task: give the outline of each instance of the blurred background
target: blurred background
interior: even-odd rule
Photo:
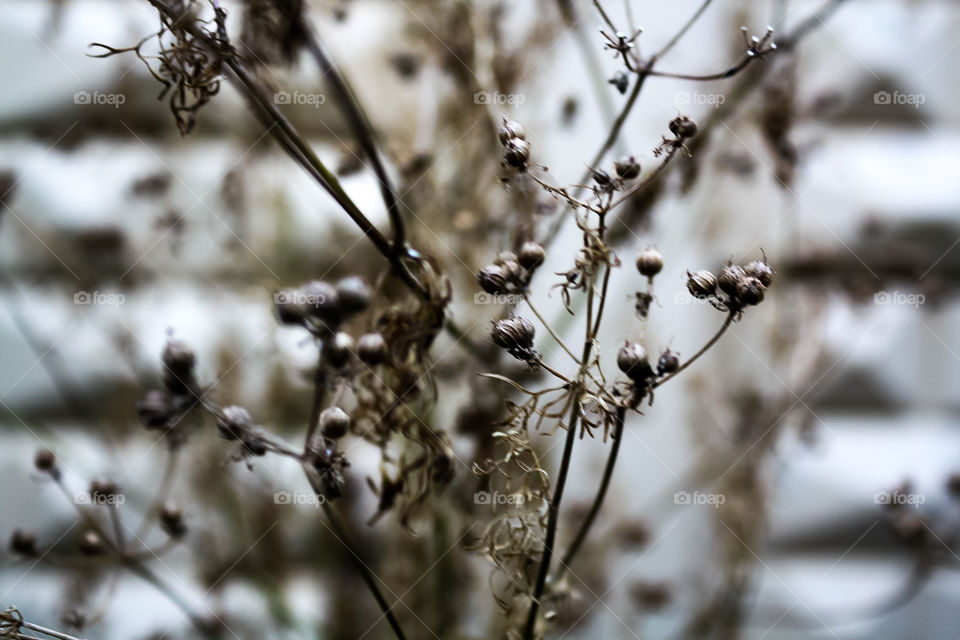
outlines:
[[[552,638],[958,638],[960,466],[956,379],[960,349],[960,175],[960,4],[947,0],[715,0],[656,68],[690,74],[722,73],[746,50],[739,27],[804,37],[731,78],[708,82],[649,77],[603,167],[628,151],[649,171],[660,162],[653,154],[673,117],[686,113],[702,132],[649,190],[627,202],[612,233],[624,268],[616,270],[600,350],[613,375],[613,354],[625,338],[691,355],[717,330],[724,315],[686,294],[684,273],[767,256],[778,275],[763,305],[747,313],[705,357],[628,421],[618,467],[598,526],[568,577],[569,598],[558,608]],[[0,607],[15,606],[27,620],[89,638],[196,637],[183,610],[220,621],[223,638],[388,638],[391,633],[313,504],[277,504],[276,491],[310,491],[296,463],[276,457],[238,463],[207,421],[176,451],[139,425],[134,405],[161,377],[160,353],[171,336],[196,349],[199,375],[221,404],[241,403],[276,436],[299,443],[309,408],[316,347],[305,332],[276,324],[272,295],[286,286],[356,274],[381,283],[386,264],[337,206],[275,143],[228,82],[198,113],[190,135],[181,136],[159,84],[132,52],[101,59],[91,42],[128,48],[158,28],[156,11],[135,0],[1,0],[0,5],[0,413],[4,541],[19,527],[35,532],[43,557],[0,554]],[[457,480],[404,530],[390,513],[367,527],[378,503],[365,478],[380,479],[380,451],[360,440],[351,450],[345,511],[411,638],[503,638],[503,623],[487,583],[491,565],[470,545],[490,513],[475,507],[473,465],[497,419],[505,390],[475,373],[513,367],[487,349],[489,324],[502,310],[480,298],[474,274],[523,233],[544,229],[568,213],[543,191],[508,177],[494,133],[502,114],[525,125],[534,161],[547,166],[554,184],[577,184],[628,99],[610,81],[623,64],[603,45],[603,18],[587,0],[310,0],[309,18],[367,112],[401,196],[411,245],[434,257],[454,287],[450,315],[482,350],[479,359],[443,333],[430,350],[438,400],[420,417],[452,437]],[[248,25],[260,2],[224,2],[231,36],[257,52],[256,75],[364,212],[384,231],[388,223],[379,190],[313,59],[299,51],[289,65]],[[145,534],[149,565],[168,591],[117,567],[72,562],[85,532],[70,500],[32,467],[39,448],[55,450],[75,499],[94,478],[110,478],[122,488],[121,518],[132,534],[166,474],[190,533],[170,550],[163,532]],[[604,0],[602,7],[621,31],[644,28],[634,44],[642,57],[661,49],[704,3]],[[610,442],[578,440],[560,524],[565,545],[597,488]],[[569,270],[581,236],[568,220],[532,287],[536,305],[573,341],[582,329],[566,317],[553,273]],[[657,246],[665,261],[647,322],[634,314],[634,293],[643,287],[632,261],[647,246]],[[562,434],[532,436],[552,473]],[[386,303],[402,295],[388,280],[374,296]]]

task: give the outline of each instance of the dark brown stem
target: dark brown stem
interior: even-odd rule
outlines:
[[[339,106],[360,146],[363,153],[369,160],[378,181],[381,192],[393,229],[393,252],[399,252],[403,250],[405,242],[405,233],[404,224],[399,212],[399,199],[380,158],[373,131],[368,119],[359,102],[346,79],[339,71],[328,56],[315,30],[308,29],[308,48],[336,96]]]
[[[720,338],[726,331],[732,323],[736,313],[732,311],[728,315],[725,321],[718,331],[714,335],[701,349],[684,363],[677,369],[669,375],[657,381],[654,386],[657,387],[672,379],[688,367],[711,348]]]
[[[351,539],[346,527],[334,509],[328,502],[323,502],[323,509],[330,524],[333,534],[348,552],[362,578],[373,595],[398,640],[406,640],[403,632],[391,610],[392,606],[388,604],[376,583],[376,578],[363,560],[354,546],[350,541]]]
[[[577,422],[579,418],[579,403],[575,400],[572,404],[563,452],[555,489],[549,505],[548,520],[543,552],[523,635],[524,640],[533,640],[540,604],[553,554],[553,550],[559,516],[559,510],[572,455],[572,451],[576,436]],[[578,386],[572,393],[579,395],[581,390]],[[589,357],[589,353],[585,352],[585,360]]]
[[[589,512],[582,524],[561,563],[560,576],[566,572],[585,539],[596,518],[603,504],[617,459],[623,435],[626,408],[620,405],[616,412],[613,440],[599,488]]]

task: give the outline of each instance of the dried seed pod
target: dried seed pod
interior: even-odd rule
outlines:
[[[336,286],[337,293],[341,310],[344,315],[353,315],[364,311],[369,307],[370,301],[370,289],[365,279],[361,276],[350,276],[340,280]]]
[[[327,408],[320,414],[319,421],[321,432],[327,437],[333,439],[339,439],[348,433],[351,421],[349,416],[341,407],[332,406]]]
[[[640,175],[641,167],[639,163],[633,155],[626,155],[615,161],[614,166],[615,171],[620,178],[624,180],[631,180],[636,178]]]
[[[717,278],[717,286],[730,297],[736,297],[739,285],[747,278],[747,276],[742,266],[732,264],[728,264],[719,271]]]
[[[640,253],[637,259],[636,264],[638,271],[643,275],[651,279],[663,269],[663,259],[661,254],[655,249],[649,248]]]
[[[658,361],[657,373],[662,376],[676,371],[679,367],[679,359],[676,353],[672,352],[670,349],[666,349],[661,355]]]
[[[506,145],[510,140],[515,139],[526,140],[525,130],[522,125],[517,122],[509,120],[504,116],[502,124],[498,130],[498,137],[501,144]]]
[[[332,331],[339,325],[342,317],[338,292],[335,287],[326,282],[317,280],[309,282],[302,287],[299,293],[299,299],[305,310],[308,317],[318,324],[320,328]]]
[[[11,536],[9,545],[12,552],[19,555],[30,556],[35,556],[37,553],[35,534],[31,531],[20,529],[19,528],[14,530]]]
[[[162,355],[162,361],[165,368],[164,383],[170,392],[178,395],[188,393],[194,386],[194,370],[196,358],[192,349],[180,340],[172,339],[167,342]]]
[[[217,434],[222,438],[228,440],[237,440],[242,438],[249,430],[252,426],[252,416],[245,408],[235,405],[224,407],[217,421]]]
[[[517,263],[518,259],[517,255],[511,251],[501,251],[497,256],[494,262],[495,265],[503,267],[511,263]]]
[[[118,488],[116,484],[111,481],[99,479],[91,482],[89,489],[89,493],[94,503],[106,503],[113,500],[118,495]]]
[[[620,94],[624,94],[629,86],[629,77],[625,71],[617,71],[608,81],[608,83],[613,85],[617,89]]]
[[[696,298],[706,298],[715,294],[717,283],[717,278],[709,271],[703,269],[692,274],[688,271],[686,285],[689,292]]]
[[[752,277],[745,277],[738,285],[735,297],[740,304],[751,306],[757,305],[764,300],[764,287],[759,279]]]
[[[345,332],[341,331],[335,334],[332,339],[324,340],[325,359],[335,368],[341,368],[349,362],[351,356],[355,349],[355,343],[352,337]]]
[[[172,538],[179,538],[186,534],[187,530],[180,508],[171,502],[166,502],[162,507],[159,516],[160,525],[162,530]]]
[[[960,473],[953,472],[949,475],[946,482],[947,491],[951,497],[956,498],[960,497]]]
[[[481,269],[477,276],[478,282],[483,290],[491,294],[499,294],[507,292],[508,279],[506,270],[501,265],[492,264]]]
[[[287,289],[279,292],[274,295],[274,308],[277,318],[281,324],[292,325],[303,325],[306,313],[305,307],[298,301],[299,291],[292,289]]]
[[[241,437],[244,451],[249,455],[258,457],[266,454],[267,450],[267,443],[262,435],[253,431],[246,431]]]
[[[521,247],[517,259],[519,264],[525,269],[529,271],[533,271],[541,265],[545,258],[545,251],[542,245],[533,241],[527,241]]]
[[[141,421],[147,429],[151,429],[163,427],[167,425],[173,416],[175,412],[171,399],[164,391],[158,390],[150,390],[136,405],[136,410]]]
[[[370,366],[375,366],[385,361],[388,354],[388,349],[385,338],[379,333],[374,332],[363,335],[357,342],[357,355],[361,361]]]
[[[753,261],[744,266],[744,270],[746,274],[759,280],[764,287],[769,287],[773,280],[774,273],[772,268],[765,262],[761,261]]]
[[[679,116],[670,122],[669,129],[677,138],[682,140],[694,137],[698,131],[698,127],[694,121],[688,116]]]
[[[591,169],[594,182],[600,187],[603,188],[609,187],[613,183],[611,176],[605,171],[601,169]]]
[[[625,341],[617,356],[617,365],[619,369],[635,382],[641,381],[651,376],[652,371],[645,348],[640,344],[628,341]]]
[[[524,318],[516,316],[494,322],[491,333],[491,337],[496,345],[506,350],[514,357],[521,360],[530,360],[537,356],[533,348],[533,341],[535,333],[534,325]]]
[[[530,145],[527,141],[520,138],[512,138],[504,145],[504,159],[507,164],[515,168],[520,168],[525,166],[530,156]]]
[[[35,455],[34,462],[35,468],[39,471],[43,473],[55,474],[57,471],[57,462],[55,454],[48,449],[39,449]]]
[[[94,556],[101,555],[104,551],[104,545],[99,535],[93,531],[87,531],[81,538],[79,546],[80,553],[86,556]]]

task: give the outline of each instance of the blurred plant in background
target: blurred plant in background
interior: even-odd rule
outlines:
[[[796,130],[830,105],[800,105],[798,48],[850,1],[828,0],[799,12],[774,2],[775,29],[723,28],[724,50],[697,52],[691,69],[669,68],[663,59],[685,47],[714,8],[712,0],[692,3],[664,34],[642,30],[632,2],[379,2],[142,0],[143,18],[160,25],[129,43],[98,38],[88,55],[123,64],[114,88],[74,93],[73,103],[100,109],[80,129],[134,137],[165,169],[133,179],[128,197],[153,213],[136,244],[110,226],[64,238],[32,231],[15,213],[20,175],[6,172],[0,181],[3,205],[71,275],[73,304],[118,314],[94,319],[128,373],[99,380],[46,335],[45,325],[18,305],[10,312],[17,331],[48,375],[82,446],[51,427],[43,407],[7,413],[41,443],[33,462],[38,501],[63,500],[30,527],[11,521],[10,555],[53,571],[63,586],[42,612],[17,603],[16,583],[4,593],[3,637],[134,635],[117,616],[135,580],[135,608],[172,607],[150,637],[533,638],[646,634],[648,620],[682,598],[672,632],[688,637],[742,638],[755,614],[772,631],[796,607],[757,601],[755,576],[768,535],[770,474],[782,439],[812,440],[812,410],[803,399],[835,368],[825,355],[823,292],[852,298],[945,272],[928,249],[892,249],[903,237],[835,250],[794,251],[792,231],[767,245],[760,223],[723,230],[683,203],[656,234],[650,229],[656,212],[713,188],[715,170],[752,178],[762,164],[776,190],[791,198],[806,154]],[[637,504],[610,504],[610,487],[636,463],[620,460],[621,445],[652,420],[656,392],[731,335],[762,371],[752,382],[725,375],[680,388],[664,416],[673,427],[680,407],[705,414],[692,429],[704,451],[682,477],[663,462],[673,504],[710,508],[713,573],[690,590],[684,554],[673,554],[662,577],[625,580],[614,560],[623,552],[633,565],[674,529]],[[920,513],[925,497],[906,486],[874,498],[913,562],[894,595],[844,609],[835,620],[858,621],[905,606],[952,555],[957,523]],[[581,92],[562,101],[560,135],[577,119],[581,101],[594,101],[599,120],[555,171],[545,118],[532,117],[533,85],[551,83],[531,70],[572,39],[582,62]],[[257,322],[255,339],[148,294],[142,313],[163,328],[147,337],[125,307],[157,273],[181,275],[171,288],[195,291],[232,320]],[[223,145],[217,176],[160,156],[153,138],[174,127],[184,139]],[[644,88],[656,82],[679,82],[672,114],[643,129],[657,132],[639,147],[630,126]],[[335,54],[323,34],[349,28],[353,11],[363,14],[359,49],[388,48],[387,68]],[[39,274],[3,268],[2,283],[13,297],[38,284]],[[747,344],[732,328],[766,317],[772,338]],[[932,276],[924,292],[887,296],[920,304],[943,295],[943,280]],[[224,284],[259,290],[252,306],[220,295]],[[666,237],[679,237],[724,246],[695,256]],[[744,111],[757,130],[746,144],[728,124]],[[600,447],[599,465],[576,467],[576,454],[589,445]],[[175,204],[182,189],[207,210],[195,216]],[[652,335],[659,315],[683,349]],[[56,609],[62,632],[32,621]],[[686,333],[706,322],[714,324],[700,343]],[[158,270],[147,256],[159,246],[169,253]],[[173,119],[161,120],[152,99],[157,93]],[[128,84],[142,68],[155,84]],[[877,280],[866,283],[856,260]],[[216,209],[205,201],[219,189]]]

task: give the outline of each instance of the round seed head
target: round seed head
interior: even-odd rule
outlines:
[[[501,265],[492,264],[481,269],[477,276],[478,282],[483,290],[491,294],[507,293],[508,278],[506,270]]]
[[[328,362],[335,368],[341,368],[349,362],[351,356],[355,349],[355,343],[352,337],[345,332],[341,331],[335,334],[332,339],[324,341],[325,356]]]
[[[715,294],[717,283],[716,277],[709,271],[705,270],[701,270],[691,274],[688,271],[686,285],[689,292],[696,298],[705,298]]]
[[[677,138],[682,140],[694,137],[698,131],[698,127],[694,121],[687,116],[680,116],[671,121],[669,128],[670,130]]]
[[[774,273],[772,268],[765,262],[761,261],[753,261],[744,266],[746,274],[759,280],[764,287],[769,287],[773,280]]]
[[[739,284],[735,296],[738,302],[744,305],[755,306],[764,300],[764,287],[759,279],[752,277],[745,277]]]
[[[375,332],[362,335],[357,343],[357,353],[360,360],[371,367],[382,363],[387,359],[388,351],[386,341],[380,333]]]
[[[148,429],[160,428],[166,426],[174,414],[174,408],[172,404],[171,399],[164,391],[158,390],[152,390],[147,392],[143,399],[137,402],[136,409],[139,417],[144,426]]]
[[[327,437],[333,439],[338,439],[347,434],[350,426],[350,419],[347,413],[342,409],[335,406],[331,406],[324,410],[320,416],[320,427],[323,434]]]
[[[719,271],[717,278],[717,284],[720,289],[729,296],[735,297],[739,286],[747,277],[743,267],[732,264],[728,264]]]
[[[232,405],[224,408],[217,421],[217,432],[220,437],[229,440],[234,440],[241,439],[248,431],[252,426],[252,416],[245,408],[236,405]]]
[[[519,168],[525,166],[530,156],[530,145],[526,140],[519,138],[511,138],[505,143],[504,150],[504,160],[510,167]]]
[[[641,167],[639,163],[633,155],[626,155],[615,161],[614,166],[615,171],[620,178],[624,180],[631,180],[636,178],[640,175]]]
[[[640,253],[637,259],[636,265],[639,272],[646,277],[651,278],[658,274],[663,269],[663,256],[655,249],[649,248]]]
[[[523,244],[518,254],[518,261],[521,266],[529,271],[533,271],[542,264],[545,258],[545,251],[542,245],[536,242],[528,241]]]
[[[336,285],[336,289],[338,296],[341,310],[346,315],[351,315],[359,313],[367,309],[370,303],[370,292],[369,287],[365,279],[361,276],[351,276],[340,280]]]
[[[521,124],[504,117],[502,124],[498,130],[498,137],[502,145],[506,145],[510,140],[514,139],[525,140],[526,138],[524,129]]]
[[[646,351],[642,345],[626,340],[617,355],[617,367],[632,380],[636,381],[641,380],[649,376],[652,372]]]
[[[10,539],[10,548],[13,553],[26,556],[34,556],[37,552],[35,534],[31,531],[21,529],[17,528],[13,532]]]

